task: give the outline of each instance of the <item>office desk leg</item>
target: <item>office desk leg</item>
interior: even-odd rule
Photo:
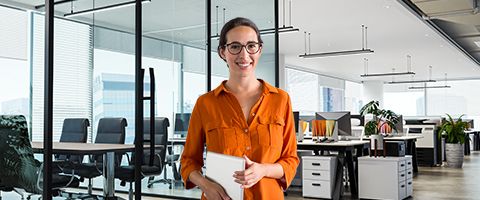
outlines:
[[[114,173],[115,157],[115,153],[113,152],[108,152],[104,154],[103,159],[103,167],[104,185],[104,190],[103,188],[105,200],[106,199],[113,199],[115,198],[114,179]]]
[[[408,149],[408,155],[412,155],[412,159],[413,169],[414,174],[417,174],[418,172],[417,154],[416,145],[416,141],[414,140],[409,140],[407,141]]]
[[[350,184],[351,195],[353,199],[359,198],[358,197],[358,189],[357,180],[354,167],[354,161],[351,149],[350,151],[346,151],[346,159],[348,171],[349,180]]]

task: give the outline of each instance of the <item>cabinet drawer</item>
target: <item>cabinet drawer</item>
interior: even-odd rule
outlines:
[[[411,169],[407,169],[406,171],[406,175],[407,173],[406,179],[412,179],[413,177],[413,170]]]
[[[303,169],[303,177],[304,179],[308,179],[321,180],[330,181],[330,177],[331,177],[330,171],[320,170],[309,170],[305,169],[304,171]]]
[[[398,192],[399,198],[399,199],[403,199],[406,198],[407,194],[407,186],[406,181],[403,181],[399,183],[398,187],[399,193]]]
[[[303,169],[318,170],[330,170],[330,160],[324,159],[304,159],[303,162]]]
[[[329,181],[324,181],[310,180],[304,179],[303,182],[303,190],[302,188],[303,196],[306,197],[326,198],[331,198],[331,189],[332,189],[331,185]]]
[[[413,179],[407,179],[406,184],[406,197],[411,196],[413,193]]]
[[[412,169],[412,167],[413,163],[411,158],[410,158],[406,160],[406,167],[407,171],[408,169]]]
[[[407,180],[407,171],[402,171],[398,173],[398,178],[399,182]]]
[[[398,164],[398,171],[401,172],[399,171],[404,171],[406,168],[406,163],[403,159],[402,161],[399,161]]]

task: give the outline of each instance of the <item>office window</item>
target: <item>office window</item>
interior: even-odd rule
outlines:
[[[285,73],[286,89],[290,96],[292,103],[292,107],[294,111],[308,112],[310,113],[320,111],[320,96],[319,79],[318,75],[311,73],[290,68],[286,68]]]
[[[326,112],[343,111],[344,109],[344,91],[341,89],[332,88],[328,87],[322,87],[323,106],[323,110],[322,111]]]
[[[64,118],[88,118],[92,122],[92,114],[91,110],[92,104],[92,81],[91,77],[92,67],[92,31],[90,26],[74,22],[55,18],[54,43],[54,70],[53,101],[53,141],[59,141]],[[44,21],[44,15],[38,14],[33,14],[32,20],[32,64],[31,68],[32,80],[31,84],[32,88],[31,92],[32,100],[32,141],[43,141],[43,131],[44,123],[43,119],[44,107]]]
[[[480,107],[478,104],[480,97],[480,80],[464,80],[460,81],[448,81],[447,84],[451,86],[451,88],[437,89],[427,89],[426,93],[427,97],[427,115],[441,115],[443,116],[447,113],[453,116],[459,116],[463,114],[468,115],[463,118],[475,118],[475,127],[480,126]],[[435,85],[442,85],[445,83],[442,82]]]
[[[28,16],[27,12],[4,7],[0,6],[0,35],[0,103],[0,113],[4,115],[7,114],[24,115],[29,122],[29,85],[30,77],[27,54],[27,36],[28,23],[27,16]]]
[[[391,110],[398,114],[401,114],[405,116],[424,116],[424,95],[423,91],[418,91],[412,92],[412,91],[406,92],[384,92],[384,108]]]
[[[102,117],[123,117],[127,119],[126,138],[125,142],[130,144],[134,142],[135,118],[135,94],[134,55],[99,49],[95,49],[95,53],[94,94],[94,120],[96,125]],[[172,118],[172,114],[174,110],[175,103],[178,99],[178,75],[179,63],[155,58],[144,57],[142,61],[144,66],[150,68],[154,68],[156,88],[156,103],[155,108],[156,116]],[[149,97],[150,91],[150,75],[146,69],[144,80],[144,95]],[[145,102],[144,107],[144,116],[150,116],[150,111],[149,102]]]
[[[363,92],[363,88],[361,83],[358,83],[349,81],[345,81],[345,111],[349,111],[353,114],[359,114],[359,112],[364,103],[362,100]]]

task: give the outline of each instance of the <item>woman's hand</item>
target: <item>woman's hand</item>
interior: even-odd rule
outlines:
[[[226,193],[222,186],[205,178],[205,179],[203,182],[202,186],[199,186],[203,193],[207,200],[229,200],[231,199]]]
[[[243,171],[236,171],[233,176],[235,178],[235,182],[240,183],[242,188],[249,188],[256,184],[259,181],[265,176],[266,176],[266,167],[262,164],[251,161],[248,157],[244,155],[246,166],[247,169]]]

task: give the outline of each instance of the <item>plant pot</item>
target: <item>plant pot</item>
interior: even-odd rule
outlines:
[[[447,165],[448,167],[457,168],[462,168],[464,155],[464,144],[454,143],[446,143],[445,147],[446,151],[446,155]]]
[[[373,150],[375,149],[375,140],[377,144],[377,150],[383,150],[383,135],[370,135],[370,149]]]

